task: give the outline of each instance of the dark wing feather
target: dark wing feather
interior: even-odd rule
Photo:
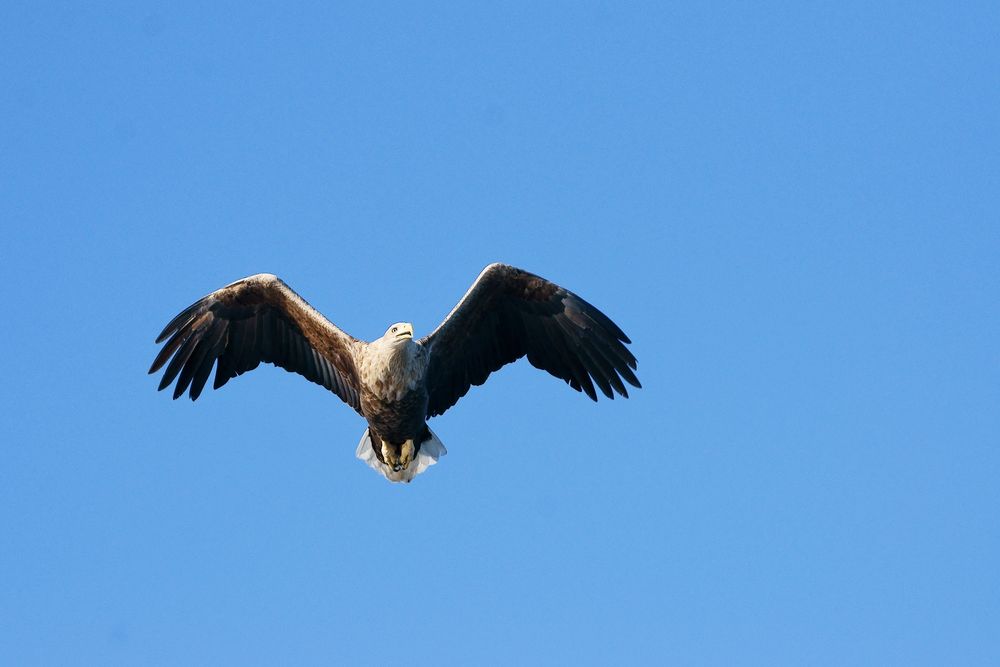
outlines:
[[[166,342],[154,360],[148,372],[155,373],[166,364],[166,369],[159,385],[160,391],[178,379],[172,396],[176,399],[188,389],[192,401],[200,396],[214,365],[216,370],[213,386],[216,390],[232,378],[254,369],[262,362],[270,363],[300,375],[331,390],[360,413],[359,384],[353,349],[364,344],[336,327],[274,275],[259,274],[235,282],[202,298],[174,317],[157,338],[156,343]]]
[[[615,392],[624,397],[629,396],[622,380],[636,387],[641,387],[634,373],[636,359],[624,345],[632,342],[607,316],[573,293],[540,277],[508,265],[492,264],[484,270],[460,302],[437,329],[419,342],[431,351],[426,379],[429,394],[428,417],[442,414],[468,392],[471,385],[482,385],[493,371],[524,356],[533,366],[546,371],[596,400],[596,389],[612,400]]]

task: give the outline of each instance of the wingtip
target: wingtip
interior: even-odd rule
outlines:
[[[153,374],[160,370],[168,360],[171,354],[166,354],[162,350],[154,359],[149,368],[147,374]]]

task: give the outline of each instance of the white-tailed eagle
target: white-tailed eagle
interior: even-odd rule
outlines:
[[[174,400],[187,391],[192,401],[199,397],[215,365],[214,389],[266,361],[328,388],[367,420],[368,426],[358,446],[356,455],[392,482],[410,481],[447,451],[427,425],[427,419],[444,413],[475,385],[483,385],[490,373],[522,357],[597,401],[597,389],[607,397],[628,396],[624,382],[640,388],[634,355],[624,346],[632,341],[605,314],[573,293],[536,275],[502,263],[487,266],[457,305],[434,332],[415,342],[411,323],[392,324],[381,338],[366,344],[336,327],[273,274],[259,274],[239,280],[202,298],[172,319],[155,341],[164,344],[148,371],[152,374],[167,365],[158,389],[162,390],[175,381]]]

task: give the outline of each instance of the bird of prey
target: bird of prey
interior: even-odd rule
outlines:
[[[266,361],[329,389],[367,420],[367,426],[355,455],[392,482],[409,482],[447,452],[426,421],[444,413],[474,386],[483,384],[492,372],[522,357],[597,401],[595,387],[609,398],[629,396],[622,380],[637,388],[636,359],[626,346],[632,342],[604,313],[566,289],[517,267],[496,263],[487,266],[443,322],[430,334],[415,341],[412,323],[392,323],[381,338],[367,343],[347,334],[319,313],[274,274],[259,274],[238,280],[205,296],[171,319],[155,341],[164,344],[148,371],[153,374],[167,364],[158,389],[162,390],[175,381],[174,400],[187,390],[192,401],[199,397],[215,365],[214,389]]]

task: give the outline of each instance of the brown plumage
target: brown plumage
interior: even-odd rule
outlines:
[[[274,275],[260,274],[239,280],[204,297],[177,315],[164,329],[155,342],[164,344],[148,372],[153,373],[167,365],[158,389],[164,389],[175,381],[174,399],[187,391],[192,400],[199,397],[215,365],[214,389],[267,361],[329,389],[368,420],[369,426],[357,454],[392,481],[408,481],[446,452],[426,424],[426,419],[443,414],[475,385],[482,385],[493,371],[522,357],[596,400],[598,390],[612,400],[615,393],[628,397],[625,383],[640,387],[634,372],[637,360],[625,346],[632,341],[600,310],[566,289],[526,271],[503,264],[493,264],[486,268],[436,331],[416,342],[412,338],[412,324],[393,324],[380,339],[367,343],[350,336],[324,317]]]
[[[546,371],[597,401],[595,383],[604,395],[613,400],[613,390],[624,397],[629,396],[621,379],[636,387],[641,386],[633,371],[637,360],[624,345],[632,342],[606,315],[580,297],[551,282],[515,267],[494,263],[486,269],[441,325],[419,343],[431,349],[427,384],[430,394],[428,416],[441,415],[466,394],[471,385],[482,385],[493,371],[524,356],[535,367]]]
[[[179,374],[173,394],[175,400],[190,387],[189,396],[193,401],[200,396],[212,368],[217,363],[213,388],[218,389],[232,378],[254,369],[263,361],[296,373],[332,391],[360,413],[359,385],[353,348],[363,344],[335,326],[274,275],[259,274],[235,282],[204,297],[180,313],[165,327],[156,340],[158,344],[170,337],[151,365],[148,373],[155,373],[173,356],[159,385],[160,391],[170,385]]]

